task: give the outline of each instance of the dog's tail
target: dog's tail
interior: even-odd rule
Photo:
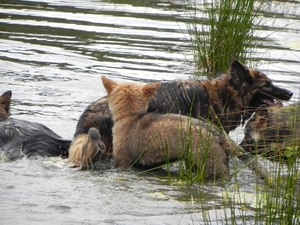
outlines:
[[[101,139],[101,136],[96,128],[92,127],[93,128],[90,128],[88,133],[88,137],[85,141],[82,146],[81,153],[80,164],[80,168],[82,168],[85,166],[89,167],[88,166],[90,163],[92,166],[92,170],[93,168],[93,162],[98,154],[105,153],[105,146]]]
[[[106,151],[105,145],[102,140],[99,131],[95,128],[91,127],[93,128],[90,128],[88,134],[84,134],[78,135],[72,143],[69,150],[69,157],[68,161],[70,161],[71,162],[73,166],[78,166],[80,169],[91,164],[93,168],[93,162],[100,158],[102,158],[101,155],[106,155]]]
[[[45,157],[60,156],[63,158],[67,158],[69,154],[68,155],[68,150],[71,143],[71,141],[69,140],[62,139],[61,137],[53,135],[43,131],[41,131],[37,134],[35,134],[30,136],[23,141],[22,148],[22,154],[26,155],[27,157],[31,157],[40,156]]]

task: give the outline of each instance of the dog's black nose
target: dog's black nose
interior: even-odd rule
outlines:
[[[291,97],[293,96],[293,92],[287,90],[287,94],[290,98]]]
[[[282,100],[286,100],[286,101],[290,100],[293,95],[293,92],[289,91],[290,90],[285,90],[284,93],[285,94],[281,97],[283,97]]]

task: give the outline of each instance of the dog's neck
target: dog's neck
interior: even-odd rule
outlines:
[[[239,96],[241,93],[230,85],[224,86],[224,82],[225,83],[229,84],[230,77],[229,75],[225,75],[217,79],[209,81],[202,81],[202,84],[205,88],[207,92],[208,96],[208,105],[209,107],[208,116],[211,121],[218,126],[222,126],[228,134],[229,131],[233,130],[240,125],[244,116],[244,111],[248,109],[245,107],[245,103]]]
[[[10,113],[5,110],[4,109],[0,109],[0,122],[4,121],[8,119],[10,114],[8,114]]]
[[[119,123],[117,122],[122,122],[125,118],[125,120],[129,120],[134,118],[138,116],[141,112],[132,112],[129,110],[124,109],[124,110],[119,111],[116,113],[117,112],[112,113],[113,117],[113,120],[114,124]]]

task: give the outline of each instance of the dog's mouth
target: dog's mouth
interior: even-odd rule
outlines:
[[[262,105],[262,104],[266,104],[268,106],[274,106],[276,103],[276,101],[282,101],[280,100],[286,101],[290,100],[293,94],[292,92],[286,89],[279,88],[275,87],[273,87],[271,91],[269,90],[270,88],[265,89],[267,90],[261,91],[255,94],[250,102],[251,106],[254,107],[258,107]]]
[[[257,93],[252,99],[250,105],[253,107],[258,107],[265,104],[265,105],[270,106],[272,106],[276,104],[276,100],[272,97],[268,95],[261,93]]]
[[[267,99],[262,99],[260,100],[268,106],[274,106],[276,104],[276,100],[272,98],[265,98]]]

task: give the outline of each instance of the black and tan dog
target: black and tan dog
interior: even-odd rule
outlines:
[[[17,159],[26,155],[26,156],[30,157],[37,156],[57,156],[68,157],[68,149],[71,142],[70,140],[65,140],[58,135],[47,127],[42,124],[13,118],[10,117],[10,108],[12,92],[10,91],[5,91],[0,97],[0,152],[2,159],[6,160],[10,160]]]
[[[229,177],[229,156],[243,154],[243,150],[223,133],[219,132],[216,128],[201,120],[177,114],[164,114],[153,112],[151,113],[147,112],[148,104],[150,99],[160,86],[160,83],[147,84],[119,83],[102,76],[102,82],[108,94],[109,106],[111,111],[114,124],[113,129],[113,157],[117,168],[127,168],[131,166],[141,168],[154,168],[172,162],[179,160],[185,160],[192,169],[197,170],[203,180],[212,180]],[[266,177],[265,171],[261,168],[257,168],[256,162],[251,162],[261,177]]]
[[[283,107],[281,102],[277,102],[275,106],[269,107],[266,105],[259,107],[255,114],[248,122],[245,127],[245,136],[240,145],[242,147],[248,152],[252,154],[258,154],[263,156],[270,160],[286,163],[293,163],[296,159],[300,157],[300,103],[293,104],[289,106]]]
[[[209,121],[225,130],[228,133],[247,120],[258,107],[263,104],[274,104],[274,99],[289,100],[294,93],[274,85],[270,79],[264,74],[258,70],[247,68],[235,59],[231,62],[229,73],[224,74],[218,79],[204,81],[194,80],[177,80],[163,83],[150,100],[148,108],[148,112],[170,113],[175,113],[185,115],[189,115],[195,118],[202,118]],[[89,105],[79,119],[74,136],[76,142],[78,138],[83,138],[88,132],[91,127],[98,128],[106,148],[107,157],[111,157],[112,149],[112,130],[113,122],[110,110],[109,110],[107,96]],[[71,153],[82,152],[82,144],[72,145]],[[81,154],[70,154],[70,158],[76,161],[76,156]],[[103,153],[101,157],[105,157]],[[76,143],[83,143],[79,141]]]

